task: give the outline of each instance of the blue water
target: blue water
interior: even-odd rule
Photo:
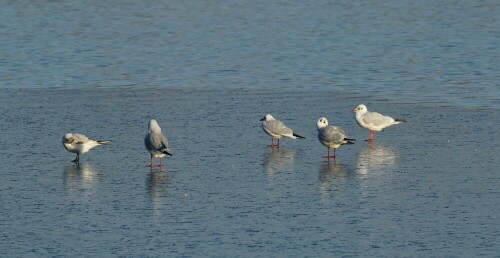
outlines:
[[[149,87],[191,89],[281,89],[360,93],[379,98],[396,99],[402,102],[428,102],[457,105],[478,106],[497,106],[500,94],[500,82],[498,61],[500,57],[500,3],[496,1],[472,1],[460,2],[426,1],[271,1],[108,1],[104,4],[100,1],[9,1],[1,4],[0,12],[1,22],[0,67],[2,88],[67,88],[71,89]]]
[[[438,1],[275,1],[4,1],[0,5],[0,257],[93,256],[184,257],[499,257],[500,215],[499,103],[500,95],[499,71],[500,5],[497,1],[442,2]],[[150,158],[142,143],[150,118],[156,118],[168,138],[174,156],[167,158],[163,170],[146,168]],[[373,146],[364,141],[369,133],[356,124],[352,110],[359,102],[367,105],[369,109],[409,121],[375,134]],[[323,116],[344,129],[357,144],[340,147],[336,161],[325,161],[326,149],[317,141],[316,120]],[[112,140],[109,145],[98,147],[81,156],[80,167],[70,162],[75,156],[65,150],[61,142],[64,132],[77,131],[91,137]],[[268,112],[285,122],[306,140],[283,139],[280,150],[267,148],[270,138],[261,130],[259,119]]]

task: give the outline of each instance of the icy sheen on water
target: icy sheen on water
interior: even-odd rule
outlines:
[[[440,2],[436,1],[196,1],[7,1],[0,3],[0,144],[0,253],[1,257],[120,256],[147,257],[429,257],[493,257],[499,254],[500,177],[499,142],[499,4],[495,1]],[[404,123],[376,133],[374,145],[365,142],[369,132],[359,127],[351,110],[362,102],[372,111],[408,120]],[[174,156],[164,158],[165,168],[150,170],[144,139],[150,119],[157,118]],[[325,116],[331,124],[341,126],[357,144],[339,147],[336,161],[325,161],[326,149],[317,139],[316,120]],[[75,156],[62,147],[62,136],[69,131],[112,142],[82,155],[79,167],[70,162]],[[282,139],[280,149],[265,147],[271,140],[260,128],[260,118],[269,113],[284,122],[305,140]]]

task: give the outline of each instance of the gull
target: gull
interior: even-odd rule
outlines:
[[[306,138],[296,134],[282,122],[278,120],[275,119],[272,115],[268,114],[267,114],[259,121],[263,121],[262,124],[262,128],[266,134],[267,134],[272,137],[272,141],[271,145],[267,145],[267,146],[274,147],[279,147],[281,137],[288,137],[293,139],[297,139],[297,138],[301,139]],[[274,143],[274,139],[277,138],[279,143],[275,144]]]
[[[402,119],[395,119],[391,117],[382,115],[382,114],[375,112],[369,112],[366,106],[361,104],[355,108],[351,111],[356,113],[356,120],[359,126],[363,128],[369,129],[370,133],[368,141],[371,142],[373,141],[373,135],[374,131],[380,131],[385,128],[389,126],[399,124],[406,121]]]
[[[354,144],[355,139],[350,139],[346,137],[345,131],[341,128],[337,126],[328,126],[328,120],[324,117],[320,117],[317,122],[318,138],[321,144],[327,147],[328,151],[328,156],[324,157],[329,159],[331,158],[336,159],[336,149],[343,144]],[[334,150],[333,156],[330,156],[330,148],[333,148]]]
[[[79,164],[80,158],[80,154],[86,153],[91,149],[97,146],[108,143],[108,140],[97,140],[91,139],[86,136],[82,134],[76,133],[66,133],[63,137],[62,141],[64,146],[69,152],[76,153],[76,159],[71,161]]]
[[[146,148],[150,154],[151,159],[149,167],[154,167],[153,162],[153,157],[160,158],[160,164],[156,166],[162,167],[163,166],[162,162],[162,158],[166,155],[172,156],[172,155],[168,146],[168,141],[166,137],[162,133],[160,127],[155,119],[151,119],[148,128],[148,132],[145,136],[144,141]]]

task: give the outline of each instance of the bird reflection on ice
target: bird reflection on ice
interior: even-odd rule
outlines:
[[[396,164],[397,160],[397,156],[395,152],[388,146],[379,145],[371,143],[362,147],[357,157],[357,172],[362,175],[366,175],[373,172],[383,170],[388,167],[392,167]]]
[[[330,195],[333,187],[338,183],[342,183],[346,180],[349,175],[350,171],[348,167],[340,163],[335,162],[325,162],[321,165],[320,169],[319,178],[319,190],[322,196],[326,197]]]
[[[78,191],[81,189],[88,189],[93,190],[95,187],[97,179],[97,175],[95,166],[87,163],[76,165],[73,164],[69,165],[64,168],[64,181],[65,185],[69,190],[73,190]]]
[[[146,189],[151,199],[151,206],[153,213],[153,217],[156,219],[161,219],[162,213],[163,208],[162,201],[165,195],[167,189],[168,177],[167,173],[160,170],[158,171],[151,171],[148,175],[146,182]]]
[[[295,159],[297,151],[296,149],[286,150],[272,149],[271,152],[266,152],[264,156],[264,163],[265,169],[268,175],[272,175],[278,173],[282,171],[293,164],[293,160]]]

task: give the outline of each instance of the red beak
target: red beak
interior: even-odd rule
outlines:
[[[352,112],[356,112],[356,109],[353,109]]]

